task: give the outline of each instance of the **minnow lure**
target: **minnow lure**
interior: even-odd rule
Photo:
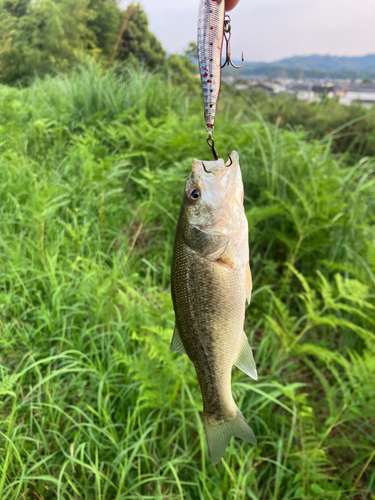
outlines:
[[[221,68],[227,64],[237,68],[242,67],[244,61],[242,55],[242,66],[235,66],[232,62],[230,56],[230,44],[231,30],[230,17],[225,14],[225,0],[200,0],[198,23],[198,57],[200,74],[202,85],[204,105],[204,115],[208,137],[207,141],[212,150],[215,160],[217,160],[218,156],[214,146],[214,142],[212,138],[212,133],[214,129],[214,123],[221,82]],[[226,41],[227,46],[225,63],[221,66],[221,55],[224,36]]]

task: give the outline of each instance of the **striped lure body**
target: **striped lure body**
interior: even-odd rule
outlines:
[[[198,55],[200,75],[202,84],[204,104],[204,113],[207,130],[213,129],[217,103],[220,90],[221,68],[221,55],[223,39],[224,22],[225,14],[225,0],[200,0],[198,24]]]

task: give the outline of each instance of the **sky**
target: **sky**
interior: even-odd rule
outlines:
[[[270,62],[295,55],[326,54],[341,56],[359,56],[375,52],[375,0],[240,0],[238,6],[230,13],[232,20],[232,57],[236,60],[240,60],[242,49],[246,61],[259,61]],[[157,36],[168,53],[182,53],[190,41],[196,41],[197,20],[199,0],[139,0],[149,18],[150,28]],[[128,0],[121,2],[126,5]]]

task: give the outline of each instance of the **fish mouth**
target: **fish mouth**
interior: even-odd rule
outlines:
[[[230,167],[233,165],[233,161],[231,156],[228,152],[228,161],[225,165],[225,167],[229,168]],[[208,171],[204,162],[202,160],[202,166],[206,173],[213,173],[209,171]]]
[[[226,162],[221,158],[217,160],[209,161],[204,161],[196,159],[193,161],[192,174],[202,175],[203,173],[208,174],[227,175],[229,170],[236,170],[239,166],[239,157],[237,151],[233,151],[229,154],[228,152],[228,158]],[[233,175],[234,171],[229,174]]]
[[[224,163],[224,159],[220,159],[212,161],[208,161],[194,160],[191,173],[186,184],[186,191],[193,185],[197,185],[203,190],[213,192],[218,190],[227,194],[230,198],[234,196],[237,191],[243,189],[241,170],[239,164],[239,157],[237,151],[232,151],[228,156],[228,160]]]
[[[221,157],[219,160],[209,161],[194,160],[191,173],[186,182],[185,189],[187,193],[192,186],[198,186],[200,190],[210,196],[213,203],[215,199],[217,200],[223,196],[232,203],[242,203],[243,197],[243,186],[238,154],[235,150],[228,155],[228,159],[225,163]]]

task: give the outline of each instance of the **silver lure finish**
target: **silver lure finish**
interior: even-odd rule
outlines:
[[[223,40],[223,36],[225,12],[225,0],[200,0],[198,23],[198,53],[199,67],[203,93],[204,107],[204,114],[207,130],[213,130],[216,111],[216,108],[220,90],[221,70],[221,55]]]

